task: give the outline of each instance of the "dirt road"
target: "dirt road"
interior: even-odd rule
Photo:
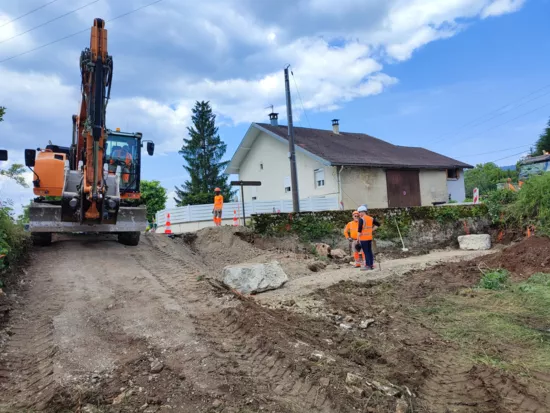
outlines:
[[[190,244],[157,236],[145,236],[138,247],[126,247],[107,237],[75,236],[62,238],[48,248],[36,249],[11,313],[0,361],[0,412],[50,411],[55,412],[242,412],[394,412],[414,404],[408,391],[399,397],[385,395],[383,391],[365,391],[349,383],[348,373],[377,372],[379,368],[411,368],[411,378],[429,374],[408,352],[401,353],[397,361],[383,360],[371,352],[361,353],[357,334],[346,331],[331,321],[284,310],[262,307],[253,300],[239,297],[214,288],[204,279],[233,259],[225,250],[201,238]],[[231,234],[217,237],[251,259],[261,253]],[[414,412],[432,412],[429,407],[418,406]]]

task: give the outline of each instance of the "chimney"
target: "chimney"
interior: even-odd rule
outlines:
[[[333,119],[332,122],[333,129],[333,133],[339,135],[339,119]]]
[[[270,122],[272,126],[278,126],[278,113],[275,113],[273,112],[269,114]]]

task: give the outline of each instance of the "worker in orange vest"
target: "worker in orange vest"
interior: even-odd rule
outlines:
[[[222,220],[223,199],[220,188],[215,188],[214,207],[213,211],[212,212],[214,216],[213,220],[216,226],[221,226]]]
[[[376,228],[380,226],[380,224],[376,219],[371,216],[367,215],[367,207],[364,204],[357,209],[360,216],[358,224],[358,233],[357,240],[360,242],[365,259],[364,266],[361,266],[361,270],[370,270],[374,269],[374,258],[372,248],[373,234]]]
[[[120,165],[122,169],[122,182],[128,183],[130,179],[130,173],[133,160],[131,154],[127,145],[122,148],[117,147],[113,150],[109,164],[108,168],[109,172],[114,173],[116,170],[116,166]]]
[[[354,259],[354,267],[359,268],[363,260],[362,256],[362,252],[357,251],[356,246],[359,242],[357,241],[358,235],[359,212],[354,210],[352,215],[353,219],[352,221],[348,222],[344,230],[344,235],[349,242],[350,249],[353,253]]]

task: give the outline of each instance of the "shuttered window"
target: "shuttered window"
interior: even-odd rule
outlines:
[[[323,187],[325,184],[324,169],[315,169],[314,172],[315,186],[318,187]]]

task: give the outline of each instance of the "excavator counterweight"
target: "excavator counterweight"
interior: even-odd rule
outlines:
[[[121,244],[138,245],[140,233],[147,228],[146,207],[140,204],[141,152],[143,145],[142,134],[121,132],[118,128],[114,131],[106,128],[106,110],[110,95],[113,73],[113,58],[108,54],[107,33],[104,20],[96,18],[91,29],[90,46],[82,50],[80,58],[81,86],[81,101],[79,115],[72,115],[72,141],[70,146],[61,146],[50,143],[42,150],[25,149],[25,164],[34,170],[33,192],[37,196],[29,207],[30,220],[28,228],[37,244],[47,244],[51,243],[51,234],[59,232],[95,232],[118,233]],[[154,143],[147,140],[147,153],[153,155]]]

